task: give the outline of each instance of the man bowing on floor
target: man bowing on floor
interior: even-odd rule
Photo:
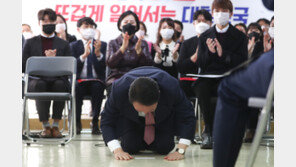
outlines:
[[[111,93],[105,105],[105,107],[101,115],[101,127],[104,140],[116,159],[121,160],[129,160],[133,158],[130,154],[135,154],[143,150],[151,150],[161,154],[169,154],[163,159],[172,160],[178,160],[183,159],[187,147],[191,144],[191,140],[194,138],[196,121],[192,104],[187,99],[179,85],[178,81],[167,73],[155,67],[142,67],[132,70],[116,81],[112,86]],[[180,138],[177,148],[172,152],[175,146],[174,140],[174,136],[179,136]]]

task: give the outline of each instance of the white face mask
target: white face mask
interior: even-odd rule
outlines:
[[[268,32],[270,36],[270,37],[274,39],[274,27],[270,27],[268,31]]]
[[[224,26],[229,23],[230,15],[230,13],[228,12],[214,12],[214,22],[217,24]]]
[[[34,35],[30,32],[23,32],[23,34],[22,34],[26,40],[32,38],[33,36]]]
[[[195,29],[198,35],[199,34],[200,35],[201,34],[210,28],[210,25],[206,23],[202,22],[199,23],[198,22],[195,26]]]
[[[135,35],[139,38],[142,36],[145,36],[145,32],[146,31],[141,30],[137,31]]]
[[[60,24],[56,24],[56,30],[54,30],[58,33],[62,33],[61,32],[66,30],[66,24],[64,23],[58,23]]]
[[[165,29],[161,29],[160,33],[163,39],[168,40],[172,39],[172,38],[174,34],[174,30],[172,29],[167,28]]]
[[[80,29],[81,34],[84,39],[89,40],[94,38],[96,33],[94,29],[92,28],[87,28],[85,29]]]

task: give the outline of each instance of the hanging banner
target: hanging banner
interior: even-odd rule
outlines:
[[[76,25],[79,19],[86,16],[91,18],[96,22],[101,33],[101,40],[108,42],[120,35],[120,31],[117,28],[117,21],[122,12],[129,10],[134,11],[138,16],[140,20],[144,22],[147,28],[147,35],[146,40],[153,42],[156,42],[156,35],[159,21],[163,18],[168,17],[179,20],[184,24],[183,36],[187,39],[195,35],[193,24],[192,26],[194,12],[201,9],[205,9],[211,12],[211,5],[214,0],[22,0],[22,23],[29,24],[32,28],[34,34],[36,35],[40,34],[41,29],[38,24],[37,14],[40,9],[51,8],[66,18],[68,27],[68,32],[78,38],[80,38]],[[233,25],[237,23],[244,23],[247,25],[258,20],[260,18],[265,18],[270,20],[274,13],[265,8],[261,0],[232,0],[234,10],[233,11],[233,16],[230,21]]]

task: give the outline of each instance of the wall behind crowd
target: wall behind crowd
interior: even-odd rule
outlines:
[[[211,11],[212,0],[61,0],[22,0],[22,23],[29,24],[32,28],[34,35],[40,34],[40,28],[38,24],[37,14],[40,9],[51,8],[58,13],[63,15],[67,20],[68,30],[69,34],[74,34],[77,38],[81,38],[77,31],[76,24],[79,19],[85,16],[92,17],[98,25],[98,28],[101,32],[101,40],[108,42],[112,39],[116,38],[120,33],[117,28],[117,21],[121,13],[127,10],[131,10],[138,14],[140,20],[146,24],[148,32],[146,40],[154,42],[156,41],[156,36],[159,20],[164,17],[170,17],[173,19],[177,19],[183,22],[184,26],[183,34],[186,40],[195,34],[194,28],[192,25],[192,18],[195,11],[200,9],[204,9]],[[260,18],[266,18],[269,20],[275,14],[265,8],[261,0],[232,0],[234,7],[234,14],[230,21],[234,26],[234,24],[243,22],[247,25],[252,22],[256,21]]]

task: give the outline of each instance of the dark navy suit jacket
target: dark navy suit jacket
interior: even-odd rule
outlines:
[[[80,60],[80,56],[84,53],[84,45],[82,40],[80,40],[70,43],[70,46],[72,54],[77,60],[77,79],[79,79],[85,62],[83,62]],[[106,67],[105,63],[106,53],[107,43],[102,41],[101,42],[101,48],[100,50],[103,55],[103,58],[100,60],[95,61],[93,65],[94,65],[94,68],[97,74],[98,79],[99,79],[103,82],[105,82],[105,73]],[[94,46],[92,49],[93,49],[94,52]]]
[[[177,80],[164,71],[154,67],[143,66],[132,70],[113,83],[111,93],[105,105],[105,107],[101,115],[101,127],[103,134],[104,141],[107,143],[113,139],[117,139],[134,128],[133,126],[136,122],[139,126],[143,126],[139,120],[138,112],[134,109],[133,105],[129,102],[128,93],[130,85],[137,77],[149,77],[157,81],[160,89],[160,98],[155,113],[155,122],[156,120],[155,128],[157,132],[177,135],[181,137],[189,140],[194,138],[196,121],[192,104],[186,97]]]

